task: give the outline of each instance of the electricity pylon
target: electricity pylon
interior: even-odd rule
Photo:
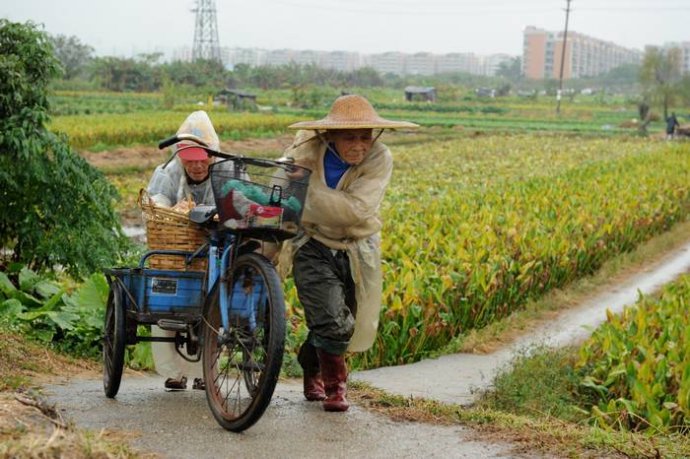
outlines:
[[[192,12],[196,13],[194,40],[192,52],[192,60],[204,59],[221,62],[220,47],[218,35],[215,0],[197,0],[196,5]]]

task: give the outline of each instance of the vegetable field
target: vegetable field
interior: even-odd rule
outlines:
[[[100,146],[127,145],[139,143],[154,145],[175,133],[186,116],[193,111],[204,107],[192,107],[186,112],[165,111],[147,111],[125,114],[104,114],[85,116],[62,116],[54,118],[50,126],[51,130],[63,132],[69,136],[71,146],[76,149],[96,148]],[[296,116],[252,113],[230,113],[224,111],[211,114],[214,125],[219,137],[237,139],[249,137],[268,137],[284,131],[286,126],[301,119]]]
[[[353,357],[358,365],[368,367],[414,362],[445,346],[452,338],[472,328],[481,327],[522,307],[529,300],[595,271],[606,260],[631,248],[686,218],[690,210],[690,157],[687,146],[632,138],[590,139],[526,135],[457,140],[394,148],[395,170],[383,211],[384,296],[379,338],[371,352]],[[293,286],[287,296],[293,307],[298,303]]]
[[[609,314],[607,322],[598,328],[591,337],[580,349],[580,367],[585,375],[583,384],[592,394],[593,404],[589,409],[596,424],[606,428],[612,427],[624,430],[680,431],[687,434],[690,424],[690,362],[688,355],[690,332],[690,320],[687,312],[690,293],[690,276],[686,275],[665,287],[659,298],[642,297],[634,307],[626,308],[620,316]]]

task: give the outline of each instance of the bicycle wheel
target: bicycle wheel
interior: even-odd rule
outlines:
[[[239,432],[251,427],[263,414],[270,402],[281,369],[285,338],[285,308],[281,285],[273,265],[263,256],[253,253],[240,255],[231,268],[227,280],[228,309],[229,325],[227,331],[221,327],[220,288],[216,289],[204,312],[202,360],[207,400],[210,408],[218,423],[227,430]]]
[[[103,347],[103,379],[105,395],[110,398],[114,398],[119,390],[124,364],[125,344],[125,312],[123,308],[122,295],[121,287],[117,283],[113,283],[108,298],[105,317]]]

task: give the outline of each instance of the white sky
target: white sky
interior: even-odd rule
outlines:
[[[554,31],[564,28],[566,0],[243,0],[216,0],[220,46],[271,49],[343,50],[370,53],[389,51],[446,53],[458,52],[522,54],[522,33],[527,24]],[[77,36],[82,42],[94,47],[97,55],[131,56],[138,53],[158,51],[168,53],[175,48],[193,45],[195,0],[0,0],[0,17],[21,22],[30,20],[43,25],[48,33]],[[572,0],[569,29],[631,48],[643,49],[646,44],[660,45],[667,42],[690,41],[690,0]]]

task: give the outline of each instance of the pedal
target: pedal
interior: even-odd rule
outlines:
[[[168,319],[162,319],[157,322],[157,324],[161,329],[169,331],[187,331],[187,323],[183,321]]]

